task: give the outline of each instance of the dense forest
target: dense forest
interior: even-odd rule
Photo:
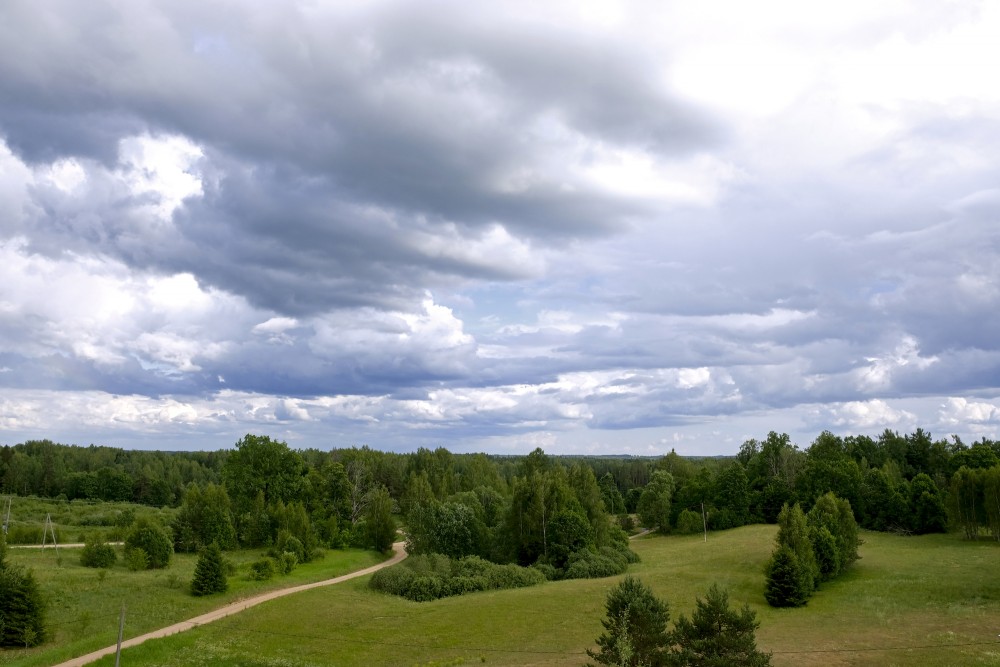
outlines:
[[[272,544],[283,531],[310,545],[338,547],[347,544],[386,547],[399,520],[407,524],[413,553],[441,553],[454,557],[474,555],[500,562],[533,563],[541,560],[560,569],[580,546],[618,548],[634,514],[644,526],[667,532],[718,530],[756,522],[775,523],[783,505],[799,502],[806,512],[827,491],[848,502],[862,528],[918,534],[956,529],[969,538],[1000,537],[1000,442],[983,439],[968,446],[957,438],[936,440],[920,428],[906,436],[887,430],[877,437],[821,434],[804,450],[781,433],[745,442],[734,457],[686,458],[671,452],[660,458],[549,456],[539,449],[525,456],[454,454],[443,448],[393,454],[366,448],[297,451],[265,436],[246,435],[233,449],[213,452],[157,452],[61,445],[45,440],[0,447],[0,493],[78,500],[132,501],[148,505],[179,507],[173,530],[176,549],[193,550],[212,540],[224,546]]]

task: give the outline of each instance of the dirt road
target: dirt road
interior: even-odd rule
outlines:
[[[382,563],[331,579],[272,591],[238,601],[188,620],[123,641],[122,645],[123,649],[140,644],[150,639],[164,637],[197,627],[243,611],[264,602],[310,589],[337,584],[358,577],[366,575],[399,562],[405,558],[406,554],[403,542],[393,543],[394,556]],[[56,665],[56,667],[77,667],[88,664],[108,655],[114,655],[117,646],[113,645]]]

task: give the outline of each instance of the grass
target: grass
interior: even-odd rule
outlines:
[[[774,610],[764,602],[762,568],[770,553],[775,532],[774,526],[752,526],[710,535],[707,545],[700,536],[647,537],[633,542],[644,561],[630,569],[670,602],[672,618],[691,613],[695,600],[713,581],[729,588],[732,603],[747,603],[758,613],[758,646],[773,651],[775,665],[1000,665],[1000,544],[964,542],[955,535],[907,537],[865,532],[862,558],[846,576],[824,585],[804,609]],[[127,650],[128,665],[208,665],[266,667],[307,667],[322,665],[578,665],[588,662],[584,652],[600,633],[606,593],[621,577],[554,582],[531,588],[475,594],[425,603],[415,603],[369,591],[366,578],[274,601],[214,624]]]
[[[80,549],[45,550],[11,548],[8,552],[9,562],[28,566],[34,571],[48,602],[47,624],[50,638],[42,646],[29,650],[0,650],[0,665],[50,665],[115,643],[121,606],[126,605],[125,638],[130,637],[183,620],[259,592],[321,580],[373,565],[386,557],[373,552],[360,550],[328,551],[323,558],[300,565],[291,573],[265,582],[248,581],[245,576],[248,563],[261,557],[264,550],[227,552],[226,556],[241,566],[237,575],[229,578],[229,591],[224,594],[198,598],[189,594],[189,587],[197,559],[195,554],[174,554],[167,569],[132,572],[122,564],[120,547],[118,564],[106,572],[79,565]]]

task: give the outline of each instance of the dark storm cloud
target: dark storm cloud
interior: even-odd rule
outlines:
[[[117,140],[137,132],[182,134],[207,149],[205,170],[219,169],[217,186],[181,214],[175,236],[125,244],[120,237],[93,240],[94,252],[108,252],[142,268],[191,271],[201,279],[281,312],[302,313],[355,304],[397,305],[437,275],[508,280],[523,273],[461,262],[427,252],[364,213],[373,206],[409,229],[416,220],[434,237],[455,229],[454,244],[468,243],[498,223],[517,237],[538,239],[578,237],[617,231],[642,208],[619,198],[564,186],[573,176],[551,173],[551,162],[579,160],[568,153],[580,140],[680,154],[702,147],[717,133],[712,123],[651,85],[643,63],[623,43],[490,21],[488,12],[391,5],[355,13],[327,14],[307,6],[207,8],[199,4],[176,3],[149,11],[124,3],[57,3],[43,7],[18,1],[0,11],[0,131],[14,150],[31,162],[67,156],[93,157],[112,167]]]

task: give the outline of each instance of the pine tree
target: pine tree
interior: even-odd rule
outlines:
[[[759,624],[753,611],[746,604],[738,611],[729,608],[728,593],[714,584],[709,588],[705,599],[696,599],[696,608],[690,620],[682,614],[678,619],[671,637],[675,645],[671,655],[672,664],[696,667],[728,667],[734,665],[749,667],[762,667],[770,665],[770,654],[758,651],[756,646],[755,631]]]
[[[668,603],[657,598],[650,588],[634,577],[626,576],[624,580],[610,591],[606,602],[607,618],[602,623],[606,631],[597,640],[600,651],[587,650],[588,655],[600,664],[633,667],[640,665],[654,667],[667,664],[667,649],[671,640],[666,627],[669,617]]]
[[[193,595],[200,596],[227,591],[228,585],[222,553],[217,543],[213,543],[203,549],[196,564],[194,575],[191,585],[191,591]]]

